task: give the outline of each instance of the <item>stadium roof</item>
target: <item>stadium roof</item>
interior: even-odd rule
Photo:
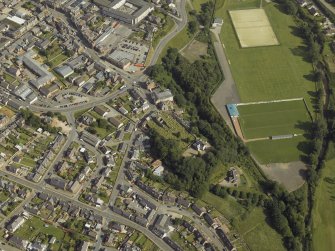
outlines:
[[[239,114],[236,104],[227,104],[226,106],[230,116],[233,117],[238,117],[239,115]]]

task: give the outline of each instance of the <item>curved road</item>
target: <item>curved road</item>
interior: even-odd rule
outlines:
[[[152,66],[152,65],[156,64],[157,61],[161,53],[170,40],[174,38],[177,34],[183,30],[187,23],[187,14],[185,6],[186,4],[186,0],[177,0],[177,8],[179,9],[182,21],[180,22],[176,22],[176,24],[173,28],[170,33],[169,33],[163,38],[160,41],[156,48],[154,53],[148,66]]]
[[[319,0],[326,8],[334,14],[335,14],[335,7],[327,2],[328,1],[323,0]]]

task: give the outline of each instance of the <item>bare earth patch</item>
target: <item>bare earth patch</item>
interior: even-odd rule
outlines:
[[[67,125],[66,124],[66,123],[61,121],[56,118],[53,118],[51,125],[55,127],[60,127],[62,128],[62,132],[66,134],[68,134],[70,131],[71,129],[72,128]]]
[[[194,40],[182,50],[181,54],[186,58],[192,63],[197,60],[200,59],[201,56],[203,56],[207,55],[207,44],[202,42],[196,41],[198,40]]]
[[[304,184],[307,167],[304,163],[300,161],[295,161],[297,162],[283,163],[275,163],[263,165],[260,165],[264,173],[271,179],[283,185],[289,192],[293,191],[297,189]]]

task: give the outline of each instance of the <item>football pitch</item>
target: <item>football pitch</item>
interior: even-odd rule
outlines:
[[[239,39],[235,31],[229,12],[246,8],[250,8],[251,4],[257,2],[251,0],[239,1],[227,0],[225,10],[222,16],[225,21],[221,30],[221,38],[224,45],[227,57],[230,63],[234,80],[237,86],[240,98],[244,102],[266,101],[284,99],[303,97],[310,107],[311,101],[310,93],[315,92],[315,84],[310,76],[313,72],[312,64],[306,59],[308,49],[305,45],[303,39],[295,34],[297,28],[296,24],[291,16],[284,14],[279,10],[275,3],[267,3],[263,0],[263,7],[269,22],[280,45],[274,46],[261,46],[245,48],[241,48]]]
[[[224,10],[216,14],[225,20],[221,30],[220,36],[238,91],[242,103],[303,98],[309,108],[313,107],[312,102],[312,96],[315,91],[315,83],[313,79],[313,66],[308,60],[308,50],[302,38],[297,35],[298,28],[292,16],[284,14],[275,2],[269,2],[257,0],[246,0],[240,1],[226,0]],[[306,129],[310,125],[311,119],[303,102],[254,106],[238,106],[239,114],[239,125],[252,154],[262,163],[283,163],[300,160],[307,152],[303,149],[307,140],[305,136]],[[242,47],[240,42],[241,36],[236,29],[236,23],[230,15],[231,11],[256,9],[261,8],[265,13],[271,27],[279,45],[270,46]],[[270,140],[269,137],[274,136],[292,135],[293,134],[302,135],[294,138]],[[254,26],[252,22],[248,24],[244,22],[246,17],[241,16],[240,24]],[[253,20],[260,22],[259,15]],[[262,26],[266,25],[262,20]],[[314,117],[314,112],[310,111]]]
[[[310,122],[311,120],[310,116],[306,108],[303,100],[297,100],[293,101],[285,101],[281,102],[243,105],[238,105],[239,117],[239,121],[243,134],[246,139],[265,138],[265,137],[294,134],[303,134],[306,129],[305,126],[306,122]]]

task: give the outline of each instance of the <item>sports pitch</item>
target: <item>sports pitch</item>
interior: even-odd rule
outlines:
[[[304,100],[295,100],[293,101],[286,101],[280,102],[244,105],[240,105],[237,107],[239,112],[239,123],[243,133],[244,138],[249,139],[264,138],[272,136],[295,134],[303,134],[305,129],[304,127],[307,122],[312,121],[303,101]]]
[[[278,45],[279,43],[275,34],[272,28],[264,9],[249,9],[245,10],[237,10],[229,11],[230,16],[241,46],[242,48],[263,46]]]

